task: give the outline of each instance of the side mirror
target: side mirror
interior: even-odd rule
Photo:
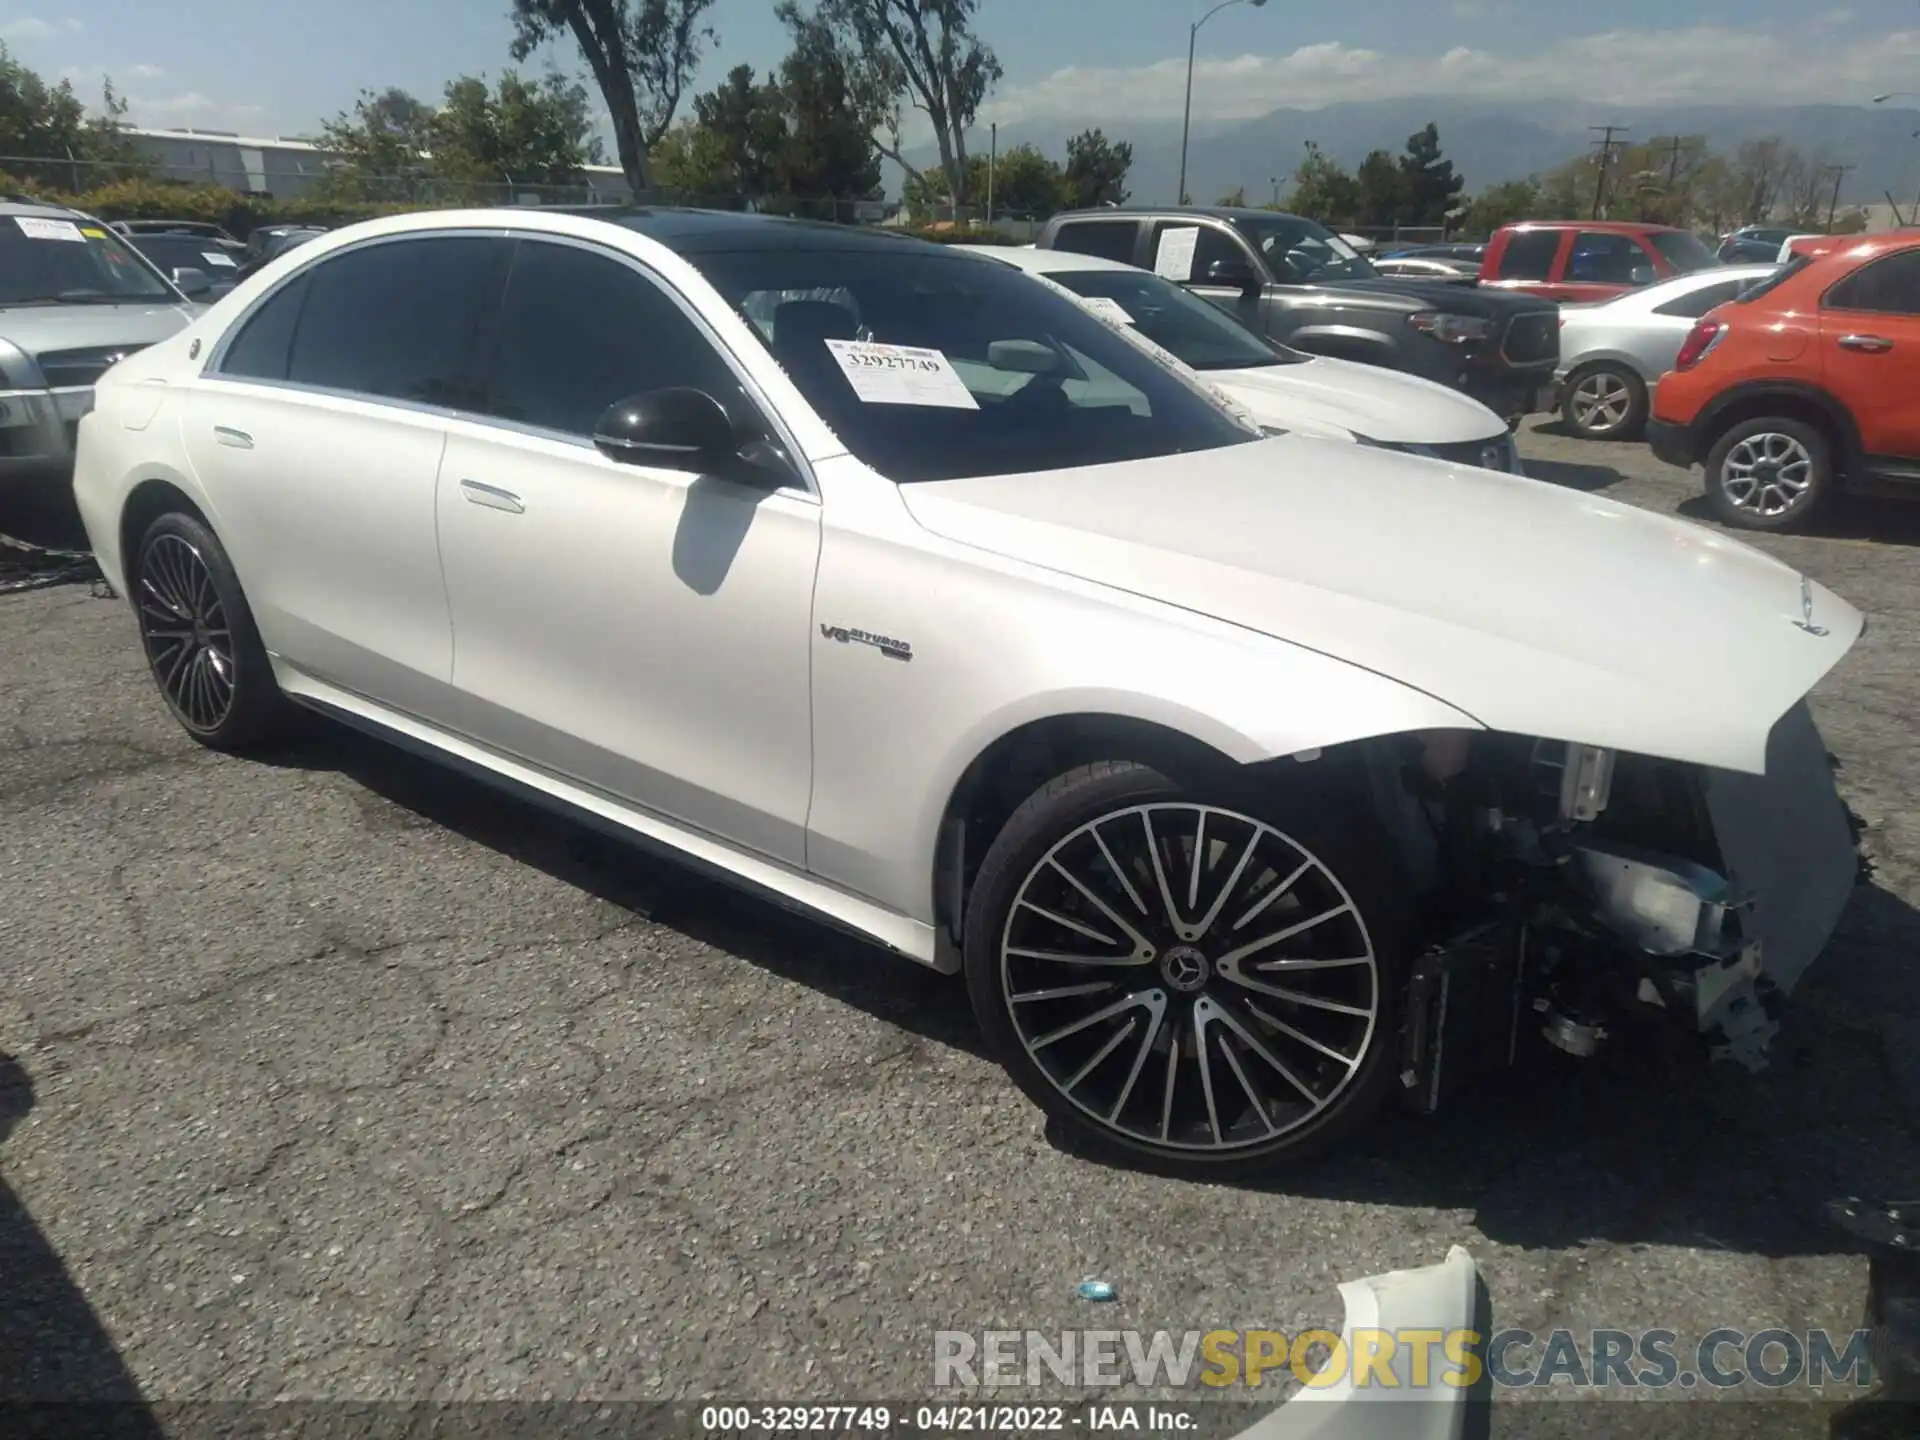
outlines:
[[[172,270],[171,279],[176,288],[189,298],[197,298],[207,295],[212,289],[211,279],[204,270],[194,267],[177,267]]]
[[[596,425],[593,437],[596,447],[610,458],[623,463],[651,465],[709,474],[728,466],[737,458],[738,446],[733,423],[720,403],[705,392],[694,388],[666,388],[623,399],[608,407]]]
[[[1656,278],[1655,272],[1651,266],[1636,266],[1630,272],[1629,280],[1632,285],[1641,286],[1653,283]]]
[[[1209,265],[1206,274],[1207,283],[1224,286],[1230,286],[1245,290],[1258,288],[1259,278],[1252,266],[1243,260],[1227,259],[1216,261]]]

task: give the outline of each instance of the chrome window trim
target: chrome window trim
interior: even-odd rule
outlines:
[[[309,259],[256,299],[223,333],[200,370],[200,380],[351,401],[417,415],[448,419],[539,439],[564,443],[599,455],[590,437],[459,409],[292,381],[225,375],[219,368],[237,337],[272,299],[284,292],[287,286],[337,257],[388,244],[444,238],[478,238],[569,246],[620,264],[667,297],[714,350],[781,443],[800,478],[800,486],[789,484],[772,493],[801,496],[818,505],[821,496],[812,465],[776,406],[698,310],[667,280],[635,257],[598,241],[537,230],[463,227],[402,232],[358,241]]]

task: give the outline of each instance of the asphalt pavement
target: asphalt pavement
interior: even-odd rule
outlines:
[[[1601,1067],[1499,1084],[1434,1120],[1396,1117],[1334,1158],[1261,1186],[1201,1186],[1106,1167],[1066,1152],[980,1048],[961,987],[328,726],[276,761],[226,759],[194,747],[169,719],[144,670],[126,605],[68,584],[0,599],[0,1275],[0,1394],[150,1399],[894,1399],[929,1395],[935,1330],[1338,1326],[1340,1279],[1436,1261],[1461,1243],[1481,1262],[1501,1326],[1851,1331],[1860,1318],[1867,1265],[1819,1214],[1834,1194],[1920,1195],[1920,623],[1920,508],[1848,511],[1817,537],[1759,541],[1870,612],[1871,631],[1814,698],[1875,867],[1759,1077],[1716,1069],[1681,1084]],[[1689,514],[1697,484],[1634,446],[1591,444],[1529,428],[1521,449],[1543,480]],[[1075,1297],[1087,1277],[1116,1286],[1112,1305]]]

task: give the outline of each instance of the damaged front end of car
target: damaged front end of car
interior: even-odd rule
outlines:
[[[1392,737],[1363,747],[1365,780],[1420,896],[1420,949],[1411,974],[1400,1071],[1406,1099],[1430,1112],[1463,1078],[1517,1060],[1522,1047],[1542,1042],[1574,1056],[1591,1056],[1629,1027],[1654,1027],[1712,1055],[1759,1070],[1778,1026],[1779,1007],[1829,940],[1861,871],[1854,825],[1834,783],[1834,763],[1803,700],[1772,726],[1763,776],[1585,746],[1485,732],[1449,731]]]

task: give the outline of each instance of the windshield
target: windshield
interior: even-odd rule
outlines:
[[[688,255],[720,293],[745,316],[808,401],[855,455],[892,480],[910,482],[1044,471],[1194,452],[1252,441],[1260,436],[1192,380],[1170,370],[1079,305],[1007,266],[902,245],[899,252],[774,250]]]
[[[180,297],[116,235],[89,221],[55,216],[11,215],[0,218],[0,305],[109,303],[126,300],[177,301]]]
[[[1656,231],[1649,236],[1653,245],[1678,274],[1686,274],[1716,266],[1720,263],[1716,255],[1697,237],[1689,232],[1675,231]]]
[[[198,235],[175,234],[136,234],[131,241],[132,246],[162,269],[169,272],[181,268],[195,268],[205,271],[214,282],[232,279],[244,252],[239,246]]]
[[[1379,278],[1372,265],[1342,239],[1312,220],[1277,214],[1270,216],[1235,216],[1229,222],[1260,251],[1275,279],[1283,283],[1326,282]]]
[[[1122,312],[1109,317],[1131,326],[1196,371],[1252,369],[1301,362],[1311,357],[1270,343],[1235,321],[1219,307],[1145,271],[1048,271],[1046,276],[1081,297],[1112,302]]]

